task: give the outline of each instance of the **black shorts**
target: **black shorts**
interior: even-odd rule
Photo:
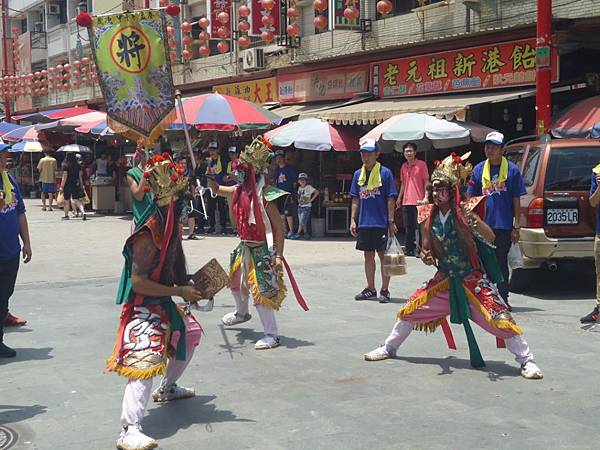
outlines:
[[[384,251],[386,248],[388,237],[388,230],[383,228],[358,228],[358,239],[356,245],[356,250],[367,251]]]
[[[85,194],[83,190],[80,186],[72,186],[66,185],[63,189],[63,195],[65,200],[73,200],[71,199],[77,200],[85,197]]]
[[[277,198],[277,207],[280,214],[287,217],[296,217],[297,213],[297,207],[294,199],[291,194],[289,194]]]

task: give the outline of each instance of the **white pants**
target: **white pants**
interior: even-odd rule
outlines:
[[[505,340],[506,347],[511,353],[515,355],[515,359],[520,365],[534,361],[534,357],[522,335],[516,335]],[[397,320],[390,334],[385,341],[385,344],[388,350],[395,352],[406,339],[413,330],[413,324],[407,321]]]
[[[129,379],[126,385],[123,400],[122,406],[121,425],[124,427],[128,425],[140,424],[143,418],[151,393],[153,382],[153,378],[147,379]],[[182,375],[192,358],[194,352],[195,346],[189,346],[186,350],[186,360],[169,359],[166,372],[161,381],[160,387],[166,387],[175,383]]]
[[[231,291],[236,303],[236,313],[240,316],[244,316],[248,313],[250,292],[246,284],[241,279],[242,270],[238,270],[234,282],[231,284],[238,287],[233,287]],[[275,316],[275,311],[271,308],[266,307],[262,305],[256,305],[255,307],[259,315],[264,330],[264,334],[274,337],[278,337],[278,331]]]

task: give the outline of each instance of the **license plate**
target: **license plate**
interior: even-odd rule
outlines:
[[[579,220],[578,215],[579,211],[575,208],[573,209],[548,209],[546,213],[546,223],[549,225],[573,225],[578,224]]]

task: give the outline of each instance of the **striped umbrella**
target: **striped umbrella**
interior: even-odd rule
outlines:
[[[237,98],[216,93],[211,93],[183,99],[183,107],[187,124],[195,126],[199,130],[231,131],[238,130],[243,131],[257,129],[268,129],[274,125],[278,125],[283,119],[276,114],[254,103]],[[183,129],[183,123],[179,114],[179,108],[177,108],[177,118],[171,128],[176,129]]]
[[[328,151],[332,150],[341,151],[350,151],[359,149],[358,135],[346,127],[337,127],[326,121],[316,118],[308,118],[296,122],[292,122],[288,124],[267,132],[264,137],[270,141],[272,145],[280,147],[287,147],[293,145],[298,149],[302,149],[320,151]]]
[[[23,126],[13,130],[6,133],[2,136],[3,139],[9,141],[17,141],[23,139],[37,140],[38,136],[38,132],[33,124],[29,126]]]
[[[23,127],[22,125],[19,125],[8,122],[3,121],[1,122],[0,123],[0,136],[2,136],[7,133]]]

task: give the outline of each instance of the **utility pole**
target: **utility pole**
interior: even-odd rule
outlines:
[[[536,133],[538,137],[547,136],[550,130],[552,105],[551,104],[551,68],[552,61],[551,57],[552,37],[552,0],[537,0],[537,23],[536,46]]]
[[[8,40],[9,38],[7,21],[8,13],[8,0],[2,0],[2,40],[3,62],[3,66],[2,75],[5,76],[9,75],[8,58]],[[4,121],[9,122],[11,118],[11,105],[10,100],[6,86],[5,87],[5,118]]]

